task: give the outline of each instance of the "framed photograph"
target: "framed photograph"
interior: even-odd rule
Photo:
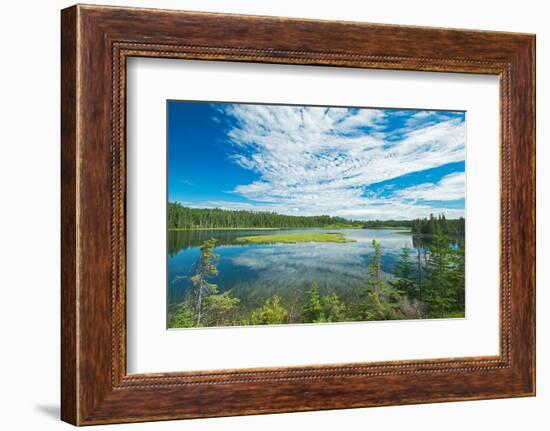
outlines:
[[[535,36],[522,34],[80,5],[62,10],[62,420],[82,425],[528,396],[535,395]]]

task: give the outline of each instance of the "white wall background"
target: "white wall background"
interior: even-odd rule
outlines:
[[[60,430],[71,428],[57,419],[59,408],[59,178],[59,10],[71,4],[66,1],[51,0],[47,1],[4,2],[0,19],[2,62],[0,66],[0,274],[0,287],[4,295],[0,301],[1,338],[0,371],[0,428],[11,430],[25,429]],[[105,0],[100,3],[136,6],[388,23],[527,32],[537,33],[538,191],[538,397],[531,398],[272,415],[98,427],[94,429],[175,430],[244,430],[311,429],[322,430],[366,428],[396,430],[446,431],[485,428],[504,431],[521,429],[546,430],[550,422],[550,338],[549,322],[550,296],[544,292],[550,273],[544,265],[550,258],[550,249],[544,246],[545,240],[550,241],[550,231],[544,221],[550,218],[550,195],[544,191],[543,184],[550,184],[550,170],[542,170],[550,160],[550,150],[543,144],[549,139],[550,127],[544,120],[550,117],[550,63],[550,30],[545,2],[535,0],[497,1],[462,0],[458,2],[394,0],[390,2],[267,0],[136,0],[112,2]]]

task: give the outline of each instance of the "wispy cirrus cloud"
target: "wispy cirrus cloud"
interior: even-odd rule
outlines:
[[[455,200],[464,199],[465,195],[465,183],[466,179],[464,171],[460,173],[451,174],[446,176],[436,183],[424,183],[408,188],[402,189],[395,193],[395,196],[400,198],[426,201],[433,200]]]
[[[423,217],[432,212],[443,212],[450,217],[463,216],[463,208],[446,207],[444,202],[465,198],[464,173],[453,174],[435,181],[422,181],[421,172],[465,159],[465,132],[464,115],[437,111],[417,111],[235,104],[219,105],[218,113],[227,127],[227,138],[231,145],[228,156],[233,163],[257,175],[257,180],[235,186],[230,192],[244,198],[246,202],[237,202],[220,200],[201,203],[205,205],[273,211],[289,214],[329,214],[358,219]],[[365,194],[365,187],[412,173],[418,173],[418,184],[400,184],[390,196],[374,197]],[[436,207],[423,201],[439,201]]]

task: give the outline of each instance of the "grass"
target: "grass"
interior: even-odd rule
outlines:
[[[331,242],[338,243],[355,242],[355,240],[346,239],[343,234],[331,232],[327,233],[318,233],[295,233],[281,234],[263,235],[245,236],[236,238],[237,242],[249,244],[261,244],[284,243],[286,244],[312,242]]]

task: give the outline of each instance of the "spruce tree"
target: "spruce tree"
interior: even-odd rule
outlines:
[[[366,287],[362,295],[363,299],[360,307],[359,318],[362,320],[385,320],[398,318],[398,309],[400,302],[400,297],[399,293],[392,289],[383,278],[381,266],[382,252],[382,247],[376,240],[372,240],[372,245],[374,252],[371,263],[368,265]]]
[[[251,316],[251,324],[256,325],[277,324],[288,323],[288,312],[281,303],[281,298],[277,295],[276,295],[266,300],[264,304],[261,308],[254,311]]]
[[[303,321],[306,323],[317,323],[326,321],[320,295],[319,295],[317,283],[313,281],[310,288],[309,293],[308,302],[304,305],[303,314]]]
[[[191,281],[195,289],[197,299],[196,304],[197,326],[201,325],[203,301],[209,295],[217,293],[217,285],[210,282],[209,280],[217,275],[218,271],[215,262],[218,256],[212,252],[216,244],[216,240],[212,238],[211,239],[204,241],[200,247],[200,255],[198,259],[195,274],[191,277]]]
[[[438,231],[430,248],[430,252],[426,267],[426,277],[427,293],[426,302],[428,310],[429,317],[446,317],[455,308],[456,298],[453,286],[453,265],[447,237]]]
[[[418,293],[416,290],[416,284],[414,278],[414,270],[410,255],[410,248],[406,244],[402,249],[394,274],[397,278],[392,284],[400,295],[405,295],[416,298],[418,297]]]
[[[211,294],[204,300],[204,304],[205,326],[227,326],[235,324],[237,320],[237,306],[240,302],[239,298],[233,298],[228,290],[227,291],[220,294]]]
[[[332,294],[324,296],[320,299],[323,305],[324,313],[325,318],[327,322],[339,322],[345,320],[345,307],[336,293],[332,293]]]

